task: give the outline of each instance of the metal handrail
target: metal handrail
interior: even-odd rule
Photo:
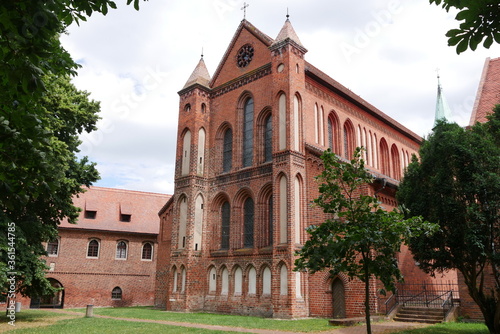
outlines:
[[[397,289],[385,302],[386,315],[388,315],[398,304],[398,302]],[[388,306],[390,302],[394,302],[392,306]]]
[[[442,305],[441,305],[445,314],[445,318],[453,308],[454,304],[453,299],[453,291],[449,291],[448,293],[448,297],[443,301]],[[444,308],[446,307],[446,303],[450,305],[448,309]]]

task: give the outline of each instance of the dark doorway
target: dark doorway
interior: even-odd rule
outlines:
[[[30,308],[63,308],[64,304],[64,292],[63,285],[57,280],[52,278],[48,278],[52,286],[58,289],[60,289],[53,295],[35,296],[31,298]]]
[[[337,276],[332,283],[332,290],[333,312],[333,318],[346,318],[345,309],[345,292],[344,285],[341,279],[340,280]]]

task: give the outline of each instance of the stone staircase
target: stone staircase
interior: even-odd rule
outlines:
[[[416,322],[434,324],[443,322],[445,317],[444,310],[439,308],[417,307],[410,307],[406,306],[399,309],[396,315],[393,319],[394,321],[409,322]]]

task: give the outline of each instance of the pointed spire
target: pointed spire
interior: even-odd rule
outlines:
[[[437,80],[438,78],[437,98],[436,102],[435,119],[435,124],[438,120],[442,119],[446,121],[447,122],[452,122],[451,111],[451,110],[443,93],[443,90],[440,83],[440,78],[438,73]]]
[[[209,87],[210,77],[210,75],[206,67],[203,57],[203,50],[202,52],[201,59],[194,70],[184,86],[183,89],[195,84],[199,84],[206,87]]]
[[[281,30],[275,40],[274,44],[276,44],[285,40],[289,38],[291,40],[298,44],[299,46],[304,47],[300,41],[289,19],[288,8],[287,11],[286,20]]]

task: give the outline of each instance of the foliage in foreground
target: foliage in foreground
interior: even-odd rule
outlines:
[[[449,30],[446,34],[449,46],[456,46],[456,53],[460,54],[469,48],[474,51],[480,43],[484,40],[483,47],[488,48],[495,42],[500,44],[500,1],[496,0],[430,0],[431,4],[441,5],[447,12],[452,8],[460,10],[456,16],[456,21],[462,21],[458,28]]]
[[[49,1],[18,0],[14,1],[0,1],[0,232],[0,293],[7,293],[10,300],[17,291],[24,295],[43,295],[54,291],[45,277],[45,265],[39,260],[44,251],[41,244],[56,235],[57,225],[64,217],[73,223],[78,212],[72,204],[72,197],[82,192],[81,185],[89,185],[98,178],[93,164],[88,162],[86,158],[77,158],[78,136],[83,131],[95,131],[96,114],[99,108],[98,104],[88,100],[88,94],[76,90],[69,82],[69,77],[75,74],[79,66],[62,46],[59,37],[71,23],[84,21],[94,13],[106,14],[109,8],[116,8],[116,4],[109,0],[67,0]],[[138,10],[139,0],[127,0],[127,4],[133,3]]]
[[[319,190],[321,195],[313,201],[331,218],[319,224],[307,228],[310,238],[297,253],[298,257],[295,270],[307,270],[312,273],[328,269],[333,277],[341,273],[360,280],[365,283],[365,314],[368,333],[371,333],[370,316],[370,280],[374,277],[380,279],[387,290],[394,290],[395,283],[403,278],[395,258],[403,242],[409,238],[424,232],[431,233],[437,226],[424,222],[418,216],[407,219],[397,210],[385,211],[376,197],[369,194],[369,186],[375,179],[365,168],[361,154],[362,150],[358,147],[351,162],[342,162],[330,149],[322,155],[324,167],[322,174],[317,178],[321,183]]]
[[[420,159],[414,157],[406,172],[398,193],[398,200],[409,208],[412,214],[423,216],[426,220],[438,223],[440,227],[439,231],[432,236],[422,235],[411,240],[410,249],[423,270],[432,274],[444,272],[450,269],[456,269],[461,272],[469,293],[480,309],[491,333],[500,333],[500,255],[499,251],[500,245],[500,105],[497,106],[487,123],[478,123],[469,129],[465,129],[456,124],[438,123],[429,137],[422,145],[419,152]]]

